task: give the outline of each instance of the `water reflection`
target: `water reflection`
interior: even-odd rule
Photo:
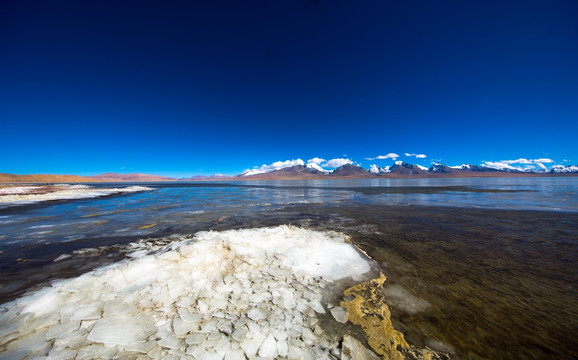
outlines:
[[[100,236],[113,236],[119,234],[134,236],[145,236],[163,231],[167,232],[173,230],[186,231],[191,228],[190,224],[233,216],[255,216],[291,204],[339,204],[352,207],[356,204],[389,205],[449,206],[456,207],[561,211],[578,211],[577,191],[578,187],[578,177],[562,177],[558,178],[425,179],[379,179],[357,180],[266,181],[219,183],[163,183],[150,185],[156,191],[111,196],[103,198],[53,202],[42,204],[0,209],[0,247],[19,245],[31,242],[50,242],[69,241]]]

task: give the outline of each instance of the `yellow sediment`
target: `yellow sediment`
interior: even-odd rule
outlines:
[[[154,224],[146,225],[139,227],[139,229],[147,229],[153,227],[157,225],[156,223],[152,223]]]
[[[385,302],[385,299],[382,288],[386,279],[384,275],[380,273],[380,277],[354,286],[344,291],[345,298],[354,297],[351,301],[343,300],[340,305],[348,311],[348,319],[354,324],[361,326],[367,336],[368,343],[374,351],[385,359],[398,360],[403,360],[403,356],[397,347],[410,348],[405,340],[403,334],[394,329],[391,322],[389,309]]]

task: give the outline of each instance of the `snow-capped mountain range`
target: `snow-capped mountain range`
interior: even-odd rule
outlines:
[[[262,167],[258,169],[247,170],[236,177],[244,178],[259,177],[257,178],[292,177],[298,176],[315,177],[321,176],[338,177],[358,177],[387,176],[388,174],[394,176],[426,176],[430,175],[467,176],[491,176],[492,174],[496,176],[508,176],[508,174],[563,174],[578,173],[578,166],[572,165],[556,165],[549,169],[532,169],[522,170],[510,168],[499,168],[483,165],[464,164],[456,166],[449,166],[439,163],[435,163],[428,167],[408,163],[401,161],[396,161],[392,166],[380,166],[372,164],[368,170],[360,166],[352,164],[346,164],[338,167],[331,171],[323,168],[318,164],[314,163],[303,164],[303,162],[296,164],[288,161],[286,167],[278,166],[273,169],[265,169]]]
[[[247,170],[236,176],[218,174],[210,176],[200,175],[180,179],[141,174],[120,174],[110,173],[90,177],[55,175],[17,175],[0,173],[0,183],[80,183],[103,182],[151,182],[174,181],[215,181],[238,180],[322,179],[341,178],[375,178],[384,177],[400,178],[411,177],[415,178],[426,177],[498,177],[521,176],[578,176],[578,165],[555,165],[550,168],[528,169],[521,169],[510,167],[493,167],[486,164],[482,165],[463,164],[456,166],[449,166],[439,163],[435,163],[428,167],[397,161],[392,166],[380,166],[373,164],[368,170],[345,159],[334,159],[332,163],[309,162],[305,163],[301,160],[293,160],[266,165],[251,170]],[[320,165],[333,164],[334,170],[327,170]]]

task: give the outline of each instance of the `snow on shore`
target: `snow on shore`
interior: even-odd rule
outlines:
[[[344,235],[331,232],[320,232],[287,226],[268,228],[197,233],[193,239],[184,237],[157,251],[134,244],[135,251],[130,259],[92,271],[76,278],[63,280],[0,307],[0,357],[17,358],[21,356],[57,358],[172,358],[239,359],[259,357],[272,358],[323,358],[340,357],[339,339],[328,335],[320,325],[320,318],[343,322],[347,321],[345,310],[337,305],[346,283],[365,281],[373,276],[374,263],[346,241]]]
[[[153,190],[152,188],[140,186],[132,186],[121,188],[97,188],[84,185],[73,185],[61,184],[63,185],[41,186],[17,186],[0,188],[0,206],[5,205],[16,205],[39,202],[57,200],[66,200],[73,199],[92,198],[122,193],[126,193]]]

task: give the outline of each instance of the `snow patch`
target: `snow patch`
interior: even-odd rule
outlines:
[[[556,165],[552,167],[551,171],[555,173],[574,173],[578,172],[578,166],[574,165],[570,165],[566,166],[562,165]]]
[[[96,188],[83,185],[68,185],[64,184],[47,187],[39,187],[35,186],[25,187],[13,187],[5,188],[3,193],[0,193],[0,205],[16,205],[46,201],[91,198],[106,196],[114,194],[128,193],[153,190],[152,188],[140,186],[131,186],[123,188]],[[47,189],[46,192],[41,191],[37,188]]]
[[[375,174],[385,173],[389,173],[391,172],[391,168],[390,166],[380,167],[374,164],[373,163],[370,167],[369,172]]]
[[[322,172],[328,173],[329,171],[325,169],[324,169],[316,163],[308,163],[306,166],[307,168],[311,168]]]

